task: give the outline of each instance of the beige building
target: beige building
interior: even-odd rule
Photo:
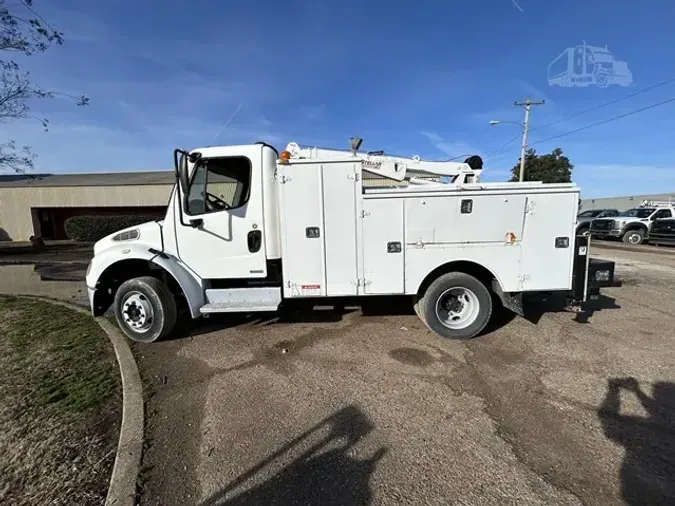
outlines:
[[[25,241],[34,235],[49,239],[66,239],[64,223],[67,218],[77,215],[99,214],[137,214],[163,217],[175,176],[172,171],[138,172],[93,174],[31,175],[18,175],[0,176],[0,241]]]

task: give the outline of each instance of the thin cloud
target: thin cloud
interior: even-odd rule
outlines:
[[[524,12],[523,8],[515,1],[517,0],[511,0],[512,4],[521,12]]]
[[[484,157],[483,153],[469,144],[461,141],[456,142],[447,140],[435,132],[422,131],[421,134],[429,139],[435,148],[443,153],[450,158],[457,158],[459,159],[473,155],[477,155]]]

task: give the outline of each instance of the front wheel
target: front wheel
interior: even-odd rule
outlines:
[[[644,231],[640,229],[630,230],[625,233],[623,237],[623,242],[629,244],[634,245],[638,245],[643,243],[645,235]]]
[[[474,277],[460,272],[452,272],[443,275],[433,281],[417,304],[418,315],[430,329],[443,338],[454,339],[470,339],[480,333],[488,323],[492,312],[492,297],[484,284]]]
[[[175,299],[167,286],[158,279],[150,276],[145,276],[125,281],[118,289],[115,295],[114,310],[118,324],[125,334],[133,341],[144,343],[153,342],[169,334],[174,327],[177,319],[177,311]]]

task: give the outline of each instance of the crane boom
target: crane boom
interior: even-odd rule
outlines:
[[[398,181],[402,181],[406,179],[415,179],[407,172],[416,173],[423,173],[454,178],[456,183],[474,183],[479,182],[482,169],[474,169],[467,163],[447,161],[426,161],[417,156],[409,158],[380,154],[365,153],[354,151],[303,146],[291,141],[285,149],[290,153],[292,158],[298,160],[304,159],[311,160],[324,159],[345,160],[353,158],[363,161],[363,170]]]

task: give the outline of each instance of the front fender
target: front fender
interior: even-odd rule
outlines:
[[[201,316],[200,309],[204,304],[204,282],[182,262],[174,256],[163,253],[152,251],[146,246],[138,244],[119,244],[106,249],[95,256],[90,263],[87,271],[86,280],[92,313],[95,309],[94,298],[97,290],[102,288],[99,281],[119,263],[134,260],[146,261],[167,272],[177,282],[186,298],[192,318]]]

